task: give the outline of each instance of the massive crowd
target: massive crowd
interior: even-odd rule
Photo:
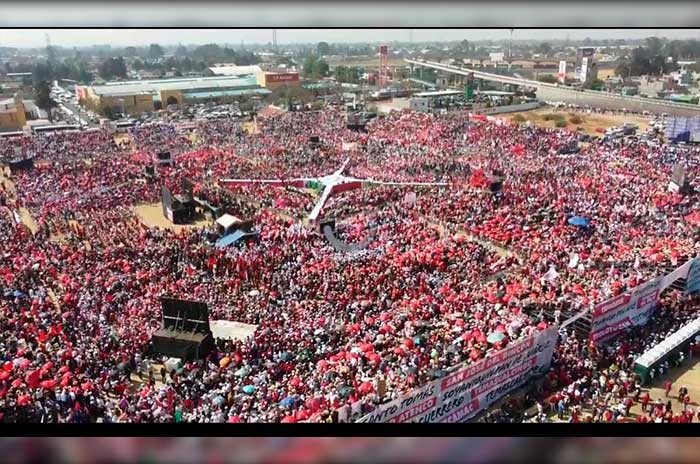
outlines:
[[[652,148],[628,140],[583,143],[577,156],[561,153],[578,140],[575,132],[469,120],[463,113],[436,116],[400,111],[372,121],[366,133],[347,130],[342,113],[327,109],[319,112],[290,112],[259,120],[256,133],[246,133],[236,121],[199,122],[192,136],[165,123],[130,130],[131,144],[117,144],[107,131],[0,140],[0,154],[9,158],[18,144],[37,156],[34,170],[12,173],[16,196],[2,183],[0,232],[4,238],[1,258],[0,420],[59,422],[333,422],[340,407],[349,407],[354,418],[445,373],[458,364],[475,362],[594,303],[616,295],[662,269],[679,265],[696,253],[696,232],[683,218],[693,209],[687,197],[666,192],[673,163],[683,162],[693,180],[698,157],[697,148]],[[306,190],[243,186],[227,192],[217,185],[218,179],[308,177],[332,173],[349,157],[347,174],[376,180],[449,182],[449,188],[417,187],[415,203],[405,201],[405,190],[383,187],[345,193],[329,200],[323,214],[335,217],[342,235],[359,242],[371,220],[377,228],[368,249],[356,255],[337,255],[321,235],[297,223],[312,207],[316,196]],[[206,301],[214,318],[258,325],[249,340],[219,340],[208,358],[167,371],[154,356],[149,337],[160,326],[160,295]],[[195,194],[235,215],[255,222],[261,240],[226,249],[211,248],[206,227],[178,231],[145,227],[134,213],[133,205],[158,202],[162,183],[177,191],[185,178],[194,183]],[[591,368],[592,351],[574,336],[565,334],[553,364],[558,382],[532,397],[575,385]],[[155,181],[145,173],[145,166],[162,150],[175,154],[174,166],[157,168]],[[499,172],[506,181],[498,196],[484,188],[483,177]],[[589,217],[593,226],[585,230],[567,225],[571,214]],[[18,219],[21,207],[36,219],[38,230],[33,234]],[[507,336],[493,345],[486,338],[496,330]],[[311,134],[321,137],[318,148],[309,144]]]

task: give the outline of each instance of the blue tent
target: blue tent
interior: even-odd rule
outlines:
[[[223,248],[233,244],[246,237],[259,235],[257,232],[247,232],[239,229],[232,233],[224,236],[217,241],[215,246],[218,248]]]
[[[580,228],[587,227],[590,223],[590,219],[584,217],[578,216],[573,216],[568,220],[568,224],[573,225],[571,226],[582,227]]]

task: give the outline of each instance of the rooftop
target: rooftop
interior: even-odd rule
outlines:
[[[208,68],[212,73],[218,76],[235,76],[260,73],[262,70],[258,65],[249,66],[222,65],[220,65],[222,66],[213,66]]]
[[[231,76],[229,77],[204,77],[131,81],[115,82],[111,82],[104,85],[91,87],[96,94],[102,96],[122,96],[138,94],[151,94],[166,90],[192,90],[217,89],[221,90],[234,88],[247,87],[257,87],[257,81],[255,76]]]

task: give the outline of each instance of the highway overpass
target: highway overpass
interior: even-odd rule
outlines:
[[[615,110],[626,109],[632,111],[649,111],[655,113],[666,113],[677,116],[700,116],[700,105],[686,104],[633,96],[624,96],[607,92],[588,90],[579,90],[569,87],[526,79],[483,72],[478,70],[419,60],[405,59],[406,62],[412,65],[425,67],[448,73],[467,76],[473,74],[473,78],[513,85],[536,88],[538,99],[542,101],[561,102],[583,106],[587,105],[598,108]]]

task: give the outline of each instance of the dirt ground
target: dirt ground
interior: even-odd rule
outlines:
[[[671,400],[673,412],[679,412],[683,411],[683,404],[679,401],[677,396],[679,388],[684,385],[687,388],[690,399],[689,407],[697,413],[698,407],[700,403],[700,358],[696,356],[690,359],[686,358],[685,365],[672,369],[662,377],[657,377],[653,382],[641,390],[649,393],[652,404],[660,399],[664,402]],[[631,409],[627,420],[633,421],[644,414],[648,414],[648,412],[644,413],[640,404],[635,403]],[[664,382],[668,380],[672,381],[672,388],[668,397],[665,397]],[[554,422],[566,422],[569,416],[565,414],[565,419],[562,421],[558,419],[555,412],[550,415],[550,419]],[[592,412],[587,408],[583,408],[584,415]]]
[[[636,115],[611,115],[580,112],[566,112],[562,111],[556,112],[551,107],[547,107],[529,111],[503,114],[496,117],[512,121],[516,115],[520,115],[533,124],[541,127],[554,128],[556,121],[552,120],[547,121],[543,119],[543,115],[552,114],[564,116],[567,124],[565,128],[571,130],[575,130],[580,127],[585,134],[601,136],[601,133],[596,131],[597,127],[605,129],[623,125],[625,123],[632,123],[639,126],[638,133],[644,132],[649,126],[649,119]],[[570,120],[573,116],[577,116],[583,120],[580,124],[574,124]]]
[[[207,226],[211,223],[205,219],[198,220],[193,223],[184,225],[177,225],[170,222],[163,214],[161,203],[153,203],[134,206],[130,207],[137,215],[143,224],[151,228],[155,227],[172,229],[178,232],[184,229]]]
[[[243,127],[245,131],[249,134],[255,134],[259,133],[259,130],[256,122],[248,121],[247,121],[243,123]]]

